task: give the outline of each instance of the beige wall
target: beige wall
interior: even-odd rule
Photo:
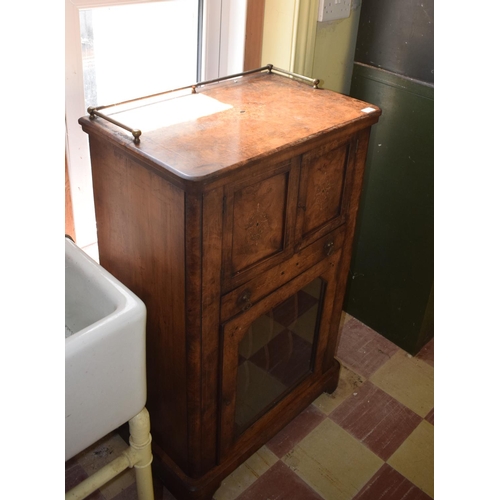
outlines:
[[[264,24],[262,64],[272,63],[278,67],[323,80],[322,87],[346,94],[349,93],[354,53],[360,14],[360,0],[352,0],[353,7],[349,18],[337,21],[317,23],[318,0],[266,0]]]
[[[272,64],[279,68],[291,71],[293,67],[293,63],[295,50],[297,10],[300,0],[266,0],[265,4],[262,55],[262,65]]]
[[[317,23],[314,52],[313,65],[313,70],[314,77],[324,80],[323,87],[345,94],[349,94],[356,41],[360,12],[360,7],[351,10],[350,18],[324,23]]]

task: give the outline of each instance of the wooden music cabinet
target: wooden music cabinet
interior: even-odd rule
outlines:
[[[142,299],[147,307],[147,405],[151,419],[155,471],[179,499],[210,499],[224,478],[325,391],[332,392],[338,384],[339,363],[334,359],[370,129],[382,113],[377,107],[331,91],[319,89],[268,67],[235,77],[157,96],[111,108],[106,116],[100,108],[89,109],[90,116],[78,120],[89,135],[100,263]]]

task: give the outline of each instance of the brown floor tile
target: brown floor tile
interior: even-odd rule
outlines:
[[[303,481],[288,467],[283,462],[279,461],[274,465],[237,498],[237,500],[322,500],[321,496],[313,490]]]
[[[214,495],[214,500],[234,500],[245,491],[260,477],[279,460],[265,445],[242,464],[232,473],[222,481],[221,485]]]
[[[138,500],[137,488],[135,483],[130,485],[126,488],[113,497],[112,500]]]
[[[359,389],[357,393],[353,395],[332,412],[330,418],[338,424],[382,459],[387,460],[399,447],[423,419],[367,380]]]
[[[365,380],[364,378],[344,366],[341,366],[340,371],[339,383],[336,389],[332,394],[323,393],[312,403],[326,415],[328,415],[354,393],[358,391],[358,388],[362,385]]]
[[[123,440],[117,432],[111,432],[86,449],[74,457],[77,461],[79,465],[81,465],[89,475],[94,473],[115,459],[118,458],[123,451],[128,448],[128,444]]]
[[[420,351],[415,357],[423,360],[432,366],[434,366],[434,339],[431,339]]]
[[[434,425],[434,409],[432,409],[427,415],[425,418],[425,420],[426,420],[433,425]]]
[[[76,457],[74,457],[65,462],[65,469],[67,470],[78,464],[78,461]]]
[[[70,466],[66,468],[65,479],[65,492],[67,492],[79,484],[89,476],[82,467],[77,463],[73,462]],[[97,490],[86,498],[89,500],[105,500],[105,497]]]
[[[124,450],[128,448],[128,444],[123,440],[117,432],[111,432],[85,450],[84,450],[73,458],[79,464],[89,477],[90,476],[118,457]],[[135,471],[128,468],[112,479],[100,488],[100,492],[102,496],[97,498],[105,500],[112,500],[120,493],[131,485],[135,483]]]
[[[325,414],[314,406],[310,405],[272,439],[265,445],[279,458],[280,458],[287,453],[325,418]]]
[[[390,458],[387,463],[430,496],[433,497],[434,483],[434,426],[424,419],[420,424]]]
[[[67,466],[65,472],[65,490],[66,492],[70,489],[74,487],[82,481],[88,477],[88,475],[82,467],[77,463],[72,463],[71,466]]]
[[[421,490],[387,464],[384,464],[381,468],[368,482],[362,489],[352,500],[430,500],[431,498]]]
[[[157,500],[177,500],[163,485],[160,480],[153,476],[153,481],[154,499]],[[139,500],[136,483],[135,482],[110,499],[113,500]]]
[[[337,356],[340,361],[364,377],[368,378],[393,356],[399,349],[399,348],[379,334],[353,317],[352,319],[345,323],[341,333]]]

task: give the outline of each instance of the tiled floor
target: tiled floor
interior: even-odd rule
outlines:
[[[214,500],[311,500],[316,499],[339,500],[422,500],[433,498],[434,482],[434,450],[433,341],[429,342],[416,357],[412,357],[384,338],[349,315],[345,315],[338,357],[342,365],[339,387],[333,395],[323,394],[277,435],[224,480]],[[128,445],[114,432],[66,464],[66,491],[117,456]],[[95,500],[137,500],[133,471],[129,469],[88,498]],[[173,496],[160,483],[155,482],[155,500],[174,500]]]

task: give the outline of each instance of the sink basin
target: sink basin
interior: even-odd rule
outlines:
[[[69,239],[65,237],[65,323],[66,327],[65,350],[65,393],[66,461],[139,413],[146,404],[146,373],[145,340],[146,308],[140,299]]]

